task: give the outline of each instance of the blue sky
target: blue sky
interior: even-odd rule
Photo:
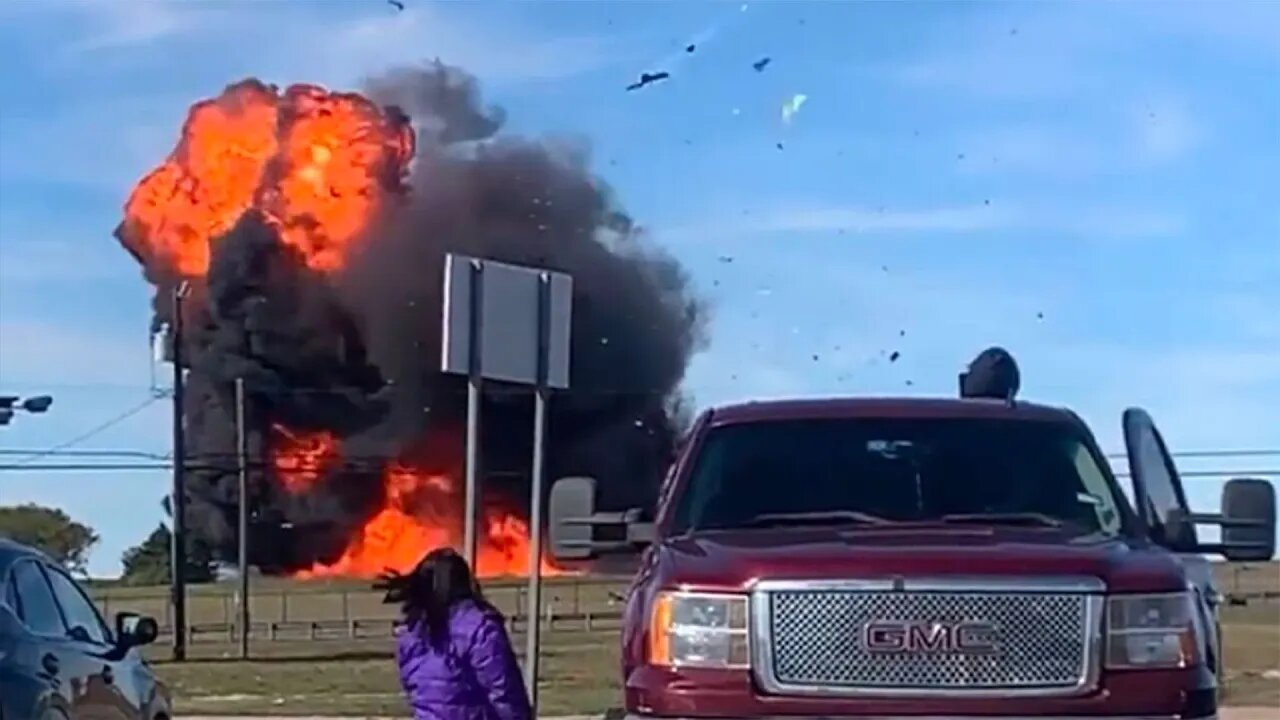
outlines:
[[[59,445],[148,401],[153,371],[147,341],[151,289],[110,235],[131,185],[171,149],[188,105],[249,74],[274,83],[315,82],[346,89],[391,66],[440,58],[476,73],[488,100],[507,108],[511,134],[590,140],[595,169],[660,242],[685,263],[712,308],[711,343],[690,369],[687,384],[700,404],[778,395],[954,393],[956,372],[981,346],[1002,343],[1020,357],[1026,397],[1073,406],[1090,422],[1107,450],[1119,450],[1119,413],[1130,404],[1148,408],[1175,449],[1280,447],[1280,85],[1280,4],[1268,2],[804,3],[600,2],[407,4],[404,13],[379,0],[306,2],[84,0],[66,3],[25,0],[0,7],[0,390],[57,395],[53,411],[0,429],[0,449],[38,449]],[[103,534],[90,566],[95,573],[117,572],[119,555],[158,522],[167,474],[2,471],[0,501],[57,504]],[[169,450],[168,406],[155,402],[74,447]],[[1280,457],[1183,462],[1184,469],[1277,468]],[[645,69],[672,71],[673,79],[629,94],[621,89]],[[1216,506],[1217,482],[1187,480],[1201,509]],[[797,93],[809,98],[789,124],[781,122],[781,105]],[[759,74],[750,65],[765,55],[773,62]]]

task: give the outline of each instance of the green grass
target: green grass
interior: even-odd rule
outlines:
[[[222,635],[206,635],[189,646],[190,661],[183,663],[166,662],[169,652],[166,641],[147,649],[161,677],[171,685],[179,714],[226,714],[269,713],[275,715],[391,715],[405,713],[389,638],[265,642],[255,638],[251,647],[252,661],[235,660],[239,648]],[[545,715],[598,713],[620,704],[617,621],[588,633],[579,621],[563,621],[544,635],[540,692]],[[1280,599],[1224,609],[1226,704],[1266,706],[1280,705],[1280,681],[1263,675],[1280,669]],[[396,609],[385,606],[367,584],[341,581],[308,583],[266,579],[254,583],[252,607],[256,620],[341,620],[345,611],[349,617],[392,619]],[[558,578],[549,583],[545,594],[559,612],[616,613],[619,608],[609,595],[625,588],[623,580]],[[222,623],[234,615],[233,584],[192,587],[190,613],[192,623]],[[1228,592],[1280,591],[1280,565],[1270,564],[1243,571],[1225,565],[1219,570],[1222,589]],[[96,595],[112,611],[127,609],[164,617],[165,597],[154,589],[114,588]],[[508,614],[517,609],[519,583],[490,583],[487,591],[493,601]],[[518,650],[523,649],[523,639],[518,633],[513,640]]]
[[[255,659],[247,662],[217,658],[217,654],[233,654],[232,648],[201,647],[196,655],[203,658],[182,663],[156,662],[156,670],[172,689],[178,715],[257,713],[298,715],[315,714],[369,715],[406,713],[389,640],[344,642],[340,648],[329,647],[325,657],[317,657],[304,645],[278,643],[254,649]],[[544,714],[556,715],[601,712],[619,704],[617,633],[563,633],[547,637],[541,657],[540,705]],[[515,644],[521,649],[522,638],[516,637]]]
[[[1280,600],[1263,603],[1255,603],[1247,607],[1226,608],[1223,613],[1225,677],[1225,703],[1230,705],[1280,707],[1280,679],[1264,676],[1268,672],[1280,672]]]

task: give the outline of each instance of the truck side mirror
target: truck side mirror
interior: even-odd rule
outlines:
[[[552,556],[558,560],[586,560],[608,553],[630,553],[653,541],[654,525],[642,522],[640,509],[632,509],[621,512],[601,512],[596,509],[596,480],[588,477],[567,477],[554,482],[550,492],[548,513],[549,517]],[[598,539],[597,530],[608,537]]]
[[[591,525],[573,523],[574,519],[591,517],[595,512],[596,483],[593,477],[567,477],[556,481],[552,486],[549,498],[549,528],[553,555],[558,559],[573,560],[583,560],[592,558],[591,544],[593,534]]]
[[[1254,478],[1236,478],[1228,481],[1223,488],[1221,503],[1221,539],[1222,553],[1228,560],[1237,561],[1262,562],[1271,560],[1275,554],[1277,513],[1275,490],[1270,481]]]

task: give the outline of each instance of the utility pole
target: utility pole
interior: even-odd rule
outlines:
[[[250,623],[248,547],[248,454],[244,378],[238,377],[235,382],[237,450],[239,483],[238,488],[238,560],[240,580],[239,621],[240,630],[239,634],[241,659],[248,659]]]
[[[173,414],[173,454],[174,460],[171,510],[173,515],[171,539],[171,600],[173,608],[172,649],[173,661],[183,661],[186,657],[186,638],[187,634],[185,572],[186,549],[185,506],[185,460],[184,373],[183,301],[189,290],[189,283],[184,280],[174,289],[172,301],[172,314]]]

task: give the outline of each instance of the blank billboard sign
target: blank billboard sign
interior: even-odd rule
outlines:
[[[444,372],[479,376],[485,379],[563,389],[569,387],[572,278],[567,274],[451,254],[446,257],[444,285],[442,368]]]

